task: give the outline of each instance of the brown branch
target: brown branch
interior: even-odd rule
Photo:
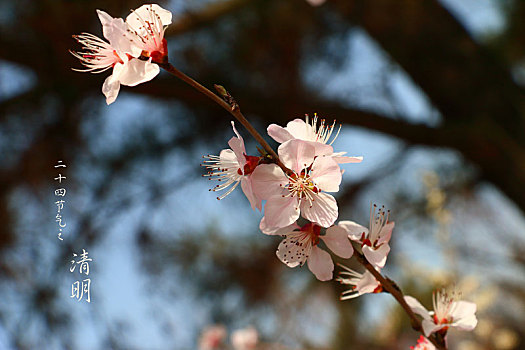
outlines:
[[[161,67],[171,74],[175,76],[206,96],[227,111],[238,120],[273,159],[280,168],[287,174],[291,174],[293,172],[285,166],[280,160],[277,154],[244,116],[241,112],[239,107],[236,103],[232,105],[228,103],[220,97],[196,81],[177,69],[169,63],[158,63],[160,67]]]
[[[423,329],[420,321],[405,300],[402,292],[396,283],[388,278],[385,277],[379,272],[369,263],[362,253],[357,250],[358,246],[353,241],[354,251],[354,255],[360,264],[361,264],[380,282],[382,287],[393,296],[410,318],[411,324],[414,329],[424,335]],[[446,350],[447,348],[442,339],[437,337],[434,334],[427,337],[437,349]]]

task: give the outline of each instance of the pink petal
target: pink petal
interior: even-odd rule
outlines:
[[[319,157],[315,159],[312,165],[312,169],[311,174],[312,178],[322,191],[331,192],[335,192],[339,191],[339,186],[342,180],[342,175],[338,164],[330,157]]]
[[[257,166],[251,175],[252,187],[257,197],[263,200],[265,200],[277,194],[283,194],[286,190],[282,187],[289,183],[288,179],[280,167],[274,164],[262,164]]]
[[[361,241],[363,234],[367,235],[368,233],[368,228],[367,228],[356,223],[352,221],[339,221],[338,226],[344,229],[347,233],[350,239],[354,241]]]
[[[113,78],[113,75],[109,75],[105,80],[102,87],[102,91],[103,93],[106,97],[106,103],[109,105],[115,101],[118,95],[120,88],[120,82],[117,80]]]
[[[380,245],[384,243],[388,243],[390,241],[393,229],[394,229],[395,223],[393,222],[389,222],[382,228],[379,234],[379,237],[377,241],[377,245]]]
[[[386,262],[388,253],[389,253],[390,249],[389,245],[385,243],[376,249],[366,245],[362,249],[363,253],[368,261],[373,265],[380,268],[384,267]]]
[[[339,256],[343,258],[350,258],[352,255],[354,250],[346,232],[343,228],[337,226],[333,226],[328,228],[325,235],[320,237],[329,249],[334,253]]]
[[[337,203],[334,197],[328,194],[324,193],[318,193],[315,197],[311,203],[303,199],[301,202],[301,208],[302,216],[307,219],[318,224],[323,227],[328,227],[332,226],[337,219],[338,215],[338,208]]]
[[[257,197],[253,191],[252,185],[251,178],[250,176],[243,176],[241,179],[241,188],[251,204],[252,210],[255,210],[255,208],[259,209],[260,212],[262,208],[262,202],[263,201],[258,198]]]
[[[245,147],[244,142],[242,138],[232,137],[228,142],[228,144],[235,154],[238,164],[239,162],[239,167],[244,174],[244,166],[246,163],[246,159],[244,155],[245,153]]]
[[[307,141],[316,141],[316,134],[311,125],[307,123],[303,120],[298,118],[292,121],[287,124],[286,129],[294,138]]]
[[[355,285],[360,294],[370,293],[374,292],[374,291],[380,284],[375,278],[370,271],[366,270],[363,274],[363,276],[359,282]]]
[[[315,148],[305,141],[299,140],[294,139],[286,142],[280,145],[278,149],[279,158],[285,166],[299,174],[303,168],[304,169],[310,166],[314,160],[315,154]]]
[[[260,223],[259,227],[261,231],[265,234],[270,235],[285,235],[297,229],[300,229],[300,226],[295,223],[292,224],[288,226],[280,228],[276,227],[271,227],[267,225],[266,221],[267,220],[263,217]]]
[[[359,163],[362,162],[363,158],[362,156],[357,157],[343,156],[333,156],[332,158],[339,164],[355,163]]]
[[[114,18],[105,12],[97,9],[97,13],[103,28],[103,34],[113,48],[117,51],[129,54],[134,57],[139,57],[142,51],[133,40],[131,42],[127,32],[129,26],[120,18]]]
[[[226,162],[236,162],[237,160],[235,153],[230,149],[222,149],[219,155],[221,161]]]
[[[447,324],[443,324],[439,325],[435,324],[434,322],[430,320],[425,319],[422,321],[422,325],[425,336],[427,336],[427,337],[431,334],[438,331],[443,328],[448,326]]]
[[[296,197],[283,197],[279,194],[269,198],[265,206],[264,213],[265,221],[269,227],[285,227],[295,222],[299,217],[299,208],[298,201]]]
[[[306,240],[302,239],[304,236],[299,233],[290,233],[289,236],[282,240],[277,249],[276,254],[277,256],[283,263],[292,268],[303,264],[308,258],[311,252],[311,247]]]
[[[148,7],[154,11],[156,15],[158,15],[163,26],[166,26],[172,23],[172,15],[170,11],[164,9],[156,4],[147,4],[141,6],[135,10],[126,18],[126,22],[136,28],[137,23],[140,23],[139,17],[145,20],[152,21],[150,20],[151,16]]]
[[[421,316],[426,320],[430,320],[431,319],[430,315],[428,311],[418,300],[411,296],[404,296],[404,298],[408,305],[414,313],[415,313]]]
[[[457,301],[454,306],[452,315],[454,319],[458,319],[467,317],[471,316],[475,314],[477,308],[476,304],[471,302],[465,301]]]
[[[315,155],[319,157],[322,156],[330,156],[330,159],[333,153],[333,147],[329,145],[318,142],[308,141],[308,142],[311,146],[315,148]]]
[[[475,314],[477,307],[475,303],[464,301],[457,301],[453,307],[453,311],[451,316],[453,317],[453,321],[452,326],[456,327],[462,330],[469,331],[475,328],[477,324],[477,319]]]
[[[459,319],[451,324],[451,326],[460,329],[460,330],[469,331],[473,330],[476,326],[478,321],[475,315],[472,315],[461,319]]]
[[[122,85],[131,86],[135,86],[142,83],[152,80],[155,76],[159,74],[160,70],[158,65],[150,62],[152,58],[148,61],[144,61],[137,59],[132,59],[126,64],[120,77],[120,81]]]
[[[309,269],[315,275],[318,280],[322,281],[326,281],[331,280],[333,275],[334,265],[332,260],[330,254],[314,245],[307,261]]]
[[[295,138],[286,130],[286,129],[280,126],[275,124],[270,124],[272,125],[268,126],[267,131],[268,135],[273,138],[276,142],[281,143],[283,143],[290,140]]]

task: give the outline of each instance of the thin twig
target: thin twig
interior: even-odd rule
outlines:
[[[244,116],[241,112],[239,106],[236,104],[232,106],[216,94],[211,91],[176,68],[168,62],[164,63],[157,63],[161,67],[171,74],[175,76],[205,95],[227,111],[239,121],[272,158],[276,163],[286,174],[290,174],[292,171],[283,164],[276,153]]]
[[[354,255],[360,264],[362,264],[380,283],[384,290],[385,290],[391,294],[401,306],[409,317],[413,328],[424,335],[421,322],[404,299],[404,295],[396,283],[388,278],[384,277],[381,273],[377,271],[373,265],[369,263],[363,254],[358,251],[355,243],[353,243],[354,247]],[[431,335],[426,338],[438,349],[443,350],[447,350],[446,345],[434,335]]]

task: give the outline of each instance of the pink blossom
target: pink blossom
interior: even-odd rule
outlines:
[[[264,219],[268,227],[279,228],[285,227],[293,223],[299,218],[300,214],[309,221],[318,223],[321,227],[330,227],[338,217],[338,208],[334,197],[324,192],[338,192],[342,177],[338,163],[330,157],[317,156],[317,149],[331,149],[331,146],[320,144],[322,148],[316,148],[308,142],[293,139],[284,143],[278,149],[279,157],[285,166],[291,170],[292,174],[286,174],[276,164],[260,164],[254,171],[252,175],[252,182],[254,191],[260,199],[267,200]]]
[[[433,350],[437,349],[435,347],[428,339],[421,335],[417,342],[417,345],[415,346],[411,346],[410,349],[413,350]]]
[[[353,253],[353,248],[345,231],[331,228],[327,229],[325,235],[321,235],[321,227],[314,223],[309,223],[301,227],[295,223],[285,228],[277,230],[266,227],[263,219],[261,223],[261,228],[265,234],[279,234],[285,237],[279,246],[276,252],[277,257],[285,264],[289,267],[293,268],[298,266],[302,266],[306,261],[310,270],[319,280],[324,281],[332,279],[334,265],[330,254],[318,247],[321,239],[332,252],[343,258],[350,258]]]
[[[223,343],[225,338],[226,338],[227,332],[226,328],[222,325],[213,325],[203,330],[199,339],[199,345],[198,350],[209,350],[220,349]]]
[[[315,143],[312,145],[321,144],[325,144],[332,145],[339,133],[341,127],[340,125],[334,137],[332,139],[332,134],[335,127],[335,122],[331,125],[326,125],[323,118],[317,126],[318,117],[315,113],[311,123],[307,114],[305,120],[297,119],[290,121],[285,128],[275,124],[271,124],[267,129],[268,135],[278,142],[283,143],[290,140],[297,139]],[[332,149],[323,148],[325,149],[319,150],[318,155],[320,155],[328,150],[331,152],[323,155],[330,155],[339,163],[358,163],[362,161],[363,157],[352,157],[344,156],[345,152],[334,153]]]
[[[151,57],[153,61],[161,63],[167,61],[167,42],[164,36],[165,28],[172,23],[172,15],[170,11],[164,9],[156,4],[146,4],[135,10],[126,18],[126,23],[129,28],[128,36],[130,36],[136,46],[142,50],[142,55],[146,57]]]
[[[341,271],[340,276],[336,279],[342,284],[349,285],[352,287],[348,290],[343,292],[340,298],[342,300],[346,300],[350,299],[355,298],[364,294],[371,293],[379,293],[383,291],[382,287],[379,281],[367,270],[362,274],[343,265],[339,264],[345,271]]]
[[[153,79],[160,71],[159,65],[153,63],[152,59],[167,56],[167,47],[163,38],[164,26],[171,23],[171,13],[157,5],[143,5],[127,17],[132,23],[134,18],[149,16],[144,23],[151,23],[145,27],[140,27],[137,31],[130,28],[129,24],[120,18],[114,18],[102,10],[97,10],[103,29],[103,34],[109,43],[92,34],[84,33],[73,37],[83,46],[83,51],[71,52],[87,68],[79,71],[100,73],[113,68],[112,74],[107,77],[102,87],[102,91],[105,96],[108,105],[115,101],[120,89],[120,85],[135,86]],[[151,42],[157,42],[162,38],[162,46],[154,45]],[[150,59],[137,59],[141,56],[148,57]]]
[[[369,229],[351,221],[340,221],[338,226],[345,229],[351,239],[358,242],[362,245],[362,250],[364,255],[371,264],[379,268],[384,268],[390,248],[389,243],[395,223],[389,221],[389,211],[385,211],[384,207],[380,208],[376,216],[376,212],[377,207],[375,204],[370,207],[370,218]]]
[[[229,140],[228,144],[231,149],[225,149],[221,151],[219,156],[210,155],[206,156],[208,160],[204,161],[203,166],[207,167],[210,171],[206,176],[211,180],[216,180],[222,183],[215,186],[211,191],[217,191],[228,190],[216,199],[221,200],[231,193],[240,184],[243,191],[250,202],[252,209],[258,208],[260,211],[262,207],[261,201],[253,191],[252,173],[259,163],[260,157],[246,155],[246,151],[243,139],[236,129],[232,120],[232,126],[233,130],[236,135]]]
[[[315,7],[320,6],[325,3],[326,0],[307,0],[307,1],[310,5]]]
[[[448,292],[444,289],[433,292],[433,311],[429,311],[416,299],[410,296],[404,296],[405,300],[413,312],[423,317],[422,326],[426,337],[435,332],[446,332],[450,326],[461,330],[470,331],[474,329],[477,324],[477,319],[475,315],[476,309],[476,304],[470,302],[458,300],[459,296],[456,292]]]
[[[258,333],[256,329],[252,327],[247,327],[249,328],[240,329],[233,332],[231,336],[231,342],[234,350],[250,350],[255,349],[258,343]]]

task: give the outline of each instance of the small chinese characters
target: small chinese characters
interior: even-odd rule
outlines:
[[[71,298],[76,298],[79,302],[83,299],[90,304],[91,299],[90,296],[90,292],[91,278],[86,278],[84,279],[75,281],[71,286]],[[82,254],[77,254],[73,253],[73,258],[71,261],[70,272],[74,273],[78,266],[78,272],[82,275],[89,276],[90,271],[89,262],[93,261],[89,256],[89,252],[82,248]]]
[[[65,188],[57,188],[54,192],[56,199],[55,203],[57,207],[57,213],[55,218],[57,223],[59,232],[58,233],[58,239],[63,241],[62,234],[63,230],[66,226],[65,218],[63,218],[62,213],[64,209],[66,190]],[[60,173],[53,179],[59,182],[60,186],[63,183],[61,182],[67,178]],[[58,160],[54,168],[65,168],[67,167],[62,160]]]

